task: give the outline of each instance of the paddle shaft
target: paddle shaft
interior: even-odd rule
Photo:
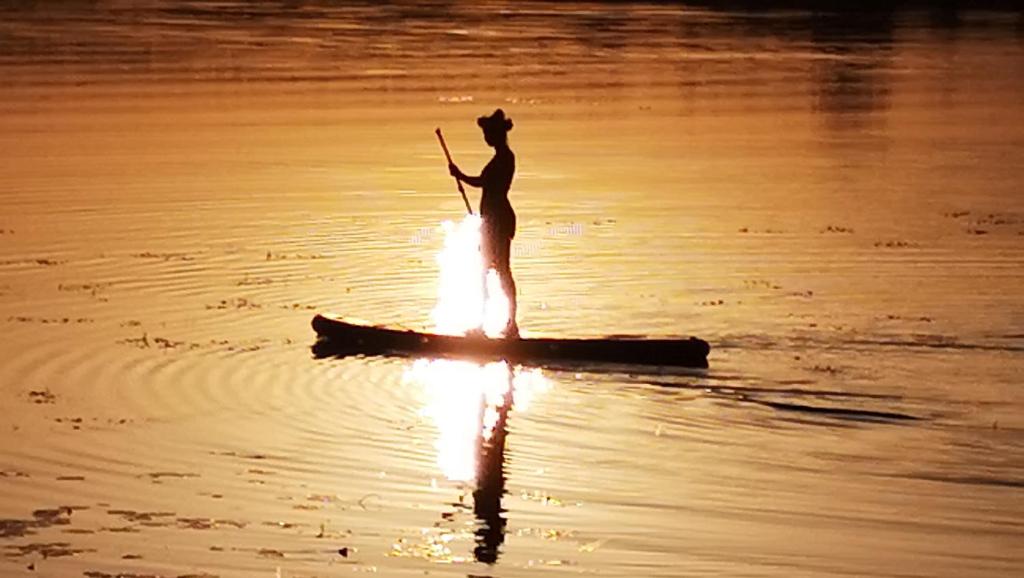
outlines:
[[[448,148],[444,139],[440,128],[436,128],[435,132],[449,164],[454,164]],[[461,194],[466,206],[468,214],[472,215],[473,211],[467,197],[461,180],[456,177],[458,189]]]

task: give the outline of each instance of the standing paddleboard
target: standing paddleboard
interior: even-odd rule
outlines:
[[[448,357],[488,358],[522,362],[587,362],[706,368],[710,345],[705,341],[695,337],[681,338],[653,338],[626,336],[595,338],[496,338],[456,336],[436,334],[391,327],[373,325],[347,320],[335,315],[324,314],[313,317],[312,326],[321,340],[317,345],[318,352],[327,355],[334,353],[355,354],[436,355]]]

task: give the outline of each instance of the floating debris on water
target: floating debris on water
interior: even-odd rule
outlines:
[[[7,557],[22,557],[35,554],[44,558],[55,558],[73,556],[84,553],[89,553],[96,552],[96,549],[78,548],[72,547],[70,543],[64,542],[53,542],[51,543],[35,543],[23,545],[10,545],[5,547]]]
[[[880,248],[896,249],[905,248],[919,248],[919,244],[911,241],[897,240],[889,240],[885,241],[876,241],[873,247]]]
[[[843,226],[829,225],[819,232],[824,233],[853,234],[855,229]]]
[[[183,529],[204,530],[219,529],[225,527],[229,527],[237,529],[241,529],[245,528],[247,524],[242,522],[231,520],[207,518],[177,518],[176,522],[179,528]]]
[[[767,228],[763,229],[755,229],[748,227],[740,227],[737,232],[743,234],[757,234],[772,235],[785,234],[785,231],[778,229]]]
[[[151,259],[167,261],[194,261],[194,257],[185,253],[156,253],[155,252],[145,252],[132,254],[132,257],[142,259]]]
[[[130,510],[113,509],[106,511],[108,515],[119,517],[129,522],[138,523],[152,522],[158,519],[170,518],[175,516],[175,512],[141,512]]]
[[[60,260],[45,258],[25,258],[21,259],[12,259],[0,261],[0,266],[9,265],[29,265],[52,266],[62,265],[68,262],[65,260]]]
[[[47,318],[28,316],[11,316],[7,318],[9,322],[29,323],[50,324],[79,324],[94,323],[96,320],[89,318],[71,318],[67,317],[61,318]]]
[[[239,298],[224,299],[220,300],[219,303],[212,305],[208,304],[204,307],[208,310],[247,309],[261,309],[263,306],[244,297],[237,297]]]
[[[292,254],[274,253],[268,250],[266,254],[265,260],[269,261],[276,260],[315,260],[326,259],[327,256],[320,254],[304,254],[298,253]]]
[[[53,404],[57,401],[57,396],[51,392],[48,388],[41,390],[32,390],[27,394],[30,401],[36,404]]]
[[[26,478],[31,477],[26,473],[21,471],[15,470],[0,470],[0,478]]]
[[[776,290],[781,290],[782,286],[772,281],[763,279],[749,279],[743,281],[743,285],[747,288],[762,288]]]
[[[198,474],[186,472],[154,472],[145,474],[138,477],[147,477],[153,480],[159,480],[167,478],[199,478]]]
[[[245,277],[237,282],[236,283],[237,286],[262,286],[269,285],[275,283],[275,280],[271,278],[249,277],[247,274]]]

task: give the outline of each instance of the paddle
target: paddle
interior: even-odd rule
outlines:
[[[441,129],[437,128],[435,132],[449,164],[454,164],[451,156],[442,134]],[[472,215],[473,211],[466,195],[462,182],[456,177],[458,189],[461,194],[466,206],[468,214]]]

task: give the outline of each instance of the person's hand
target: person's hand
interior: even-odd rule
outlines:
[[[458,179],[461,177],[461,172],[458,168],[454,163],[449,163],[449,171],[452,176]]]

